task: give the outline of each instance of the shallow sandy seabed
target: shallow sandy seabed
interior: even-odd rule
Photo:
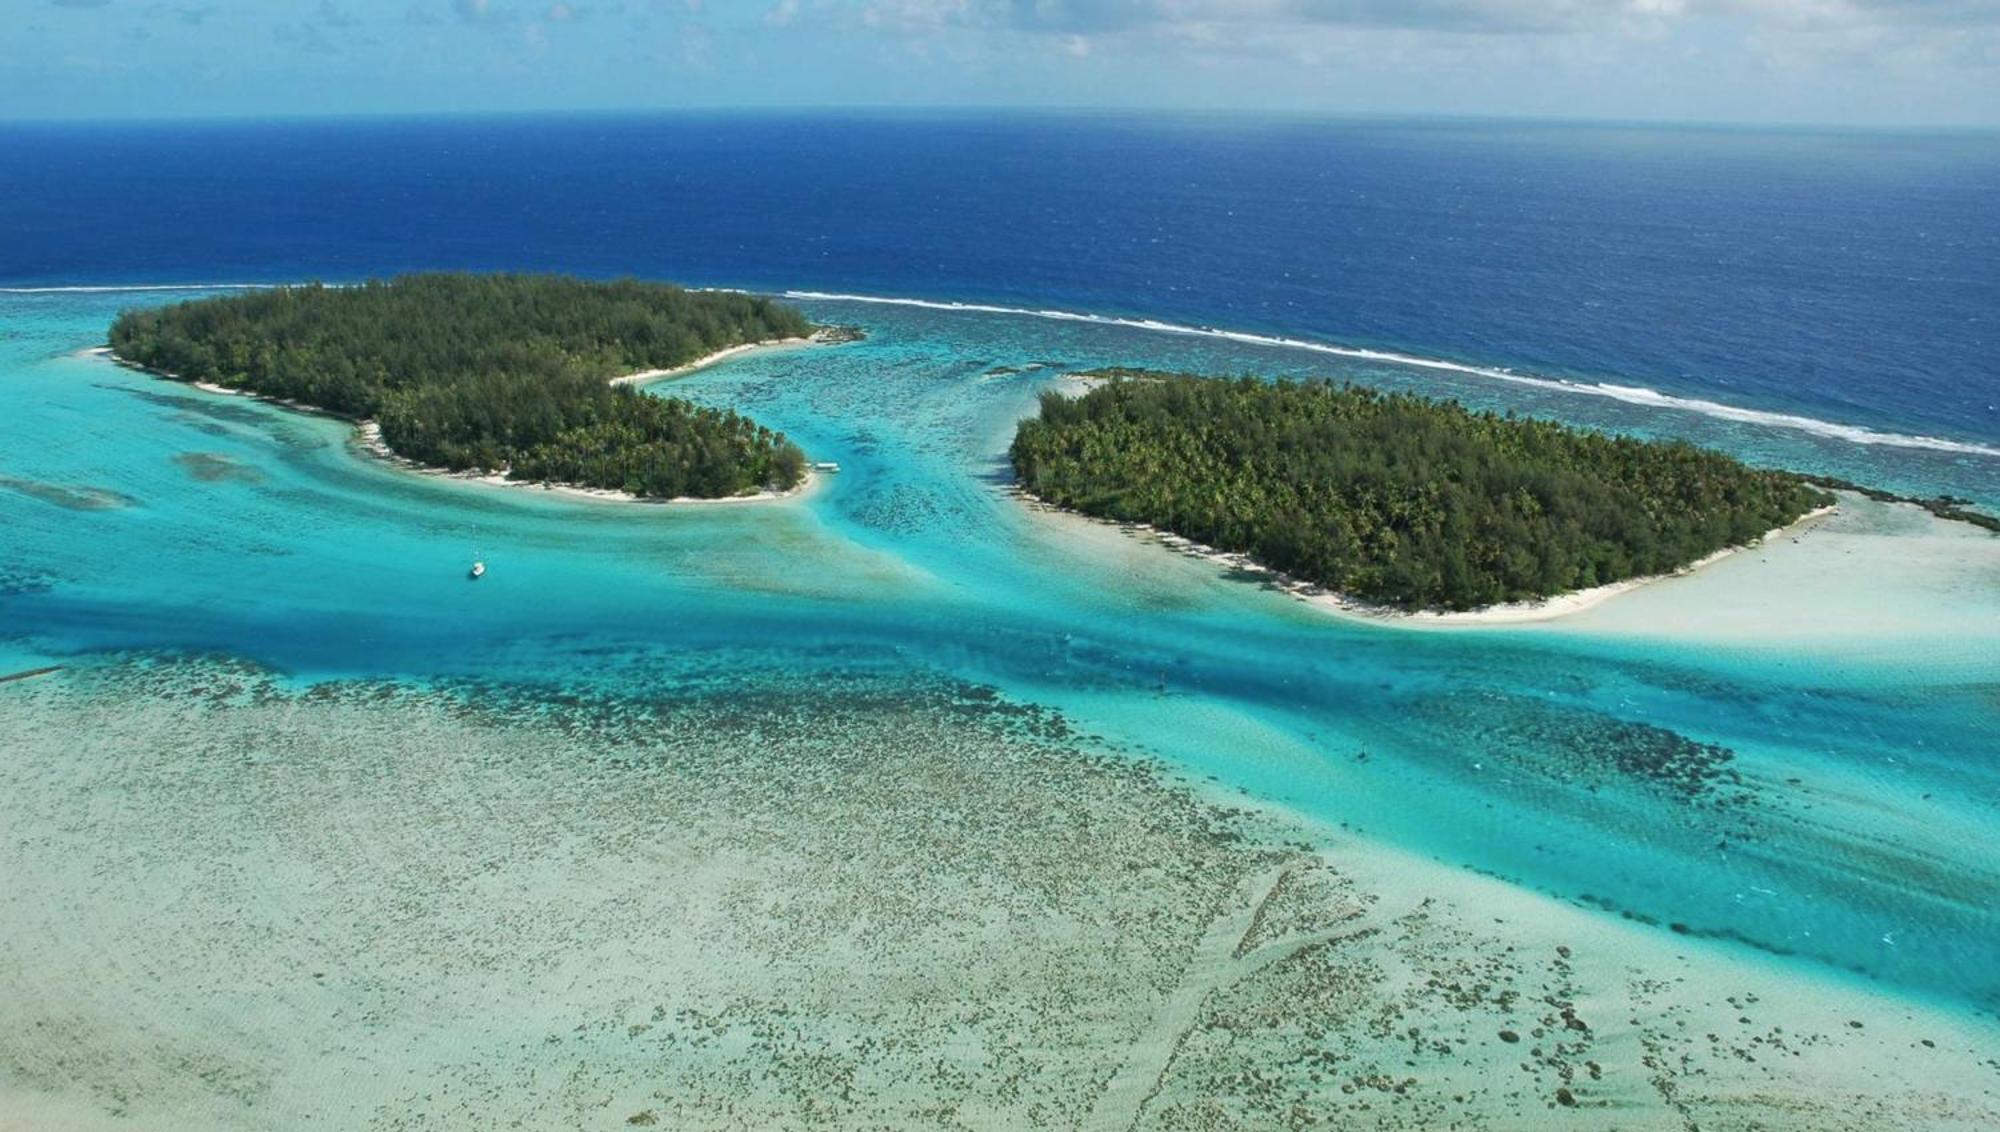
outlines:
[[[1804,531],[1772,539],[1724,558],[1689,576],[1662,580],[1556,623],[1550,627],[1597,634],[1752,644],[1845,643],[1856,648],[1921,641],[1926,659],[1941,661],[1955,651],[1985,657],[1988,672],[1994,645],[2000,642],[2000,537],[1967,523],[1938,519],[1915,505],[1882,503],[1844,492],[1836,514]]]
[[[1053,528],[1098,569],[1111,569],[1121,578],[1151,575],[1162,590],[1217,580],[1250,582],[1316,613],[1395,630],[1553,632],[1630,640],[1672,640],[1742,647],[1813,645],[1854,657],[1896,657],[1918,642],[1927,663],[1985,673],[2000,642],[2000,537],[1967,523],[1939,519],[1915,505],[1883,503],[1843,491],[1837,509],[1774,532],[1755,545],[1718,552],[1692,570],[1564,596],[1538,606],[1509,606],[1465,614],[1399,614],[1355,611],[1334,595],[1280,582],[1242,556],[1212,551],[1140,525],[1103,523],[1029,500],[1031,521]],[[1177,552],[1189,565],[1177,566],[1155,553],[1161,546]]]
[[[1634,926],[1211,797],[1071,731],[1060,718],[960,685],[857,676],[845,683],[733,672],[633,674],[657,695],[619,701],[553,689],[335,684],[297,690],[230,662],[130,657],[0,686],[0,1128],[1289,1128],[1985,1128],[2000,1125],[2000,1029],[1752,954]]]

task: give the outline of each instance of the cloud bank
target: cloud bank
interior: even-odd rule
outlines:
[[[0,65],[10,69],[15,116],[171,113],[314,112],[746,106],[962,105],[1216,108],[1338,113],[1482,114],[1744,121],[2000,125],[2000,0],[317,0],[299,5],[177,4],[170,0],[46,0],[0,44]],[[85,60],[123,62],[117,83],[83,74]]]

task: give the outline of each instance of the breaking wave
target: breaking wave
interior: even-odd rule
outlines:
[[[0,293],[9,294],[106,293],[261,289],[285,285],[272,283],[220,282],[170,284],[82,285],[50,286],[0,286]]]
[[[817,291],[792,290],[781,293],[787,299],[870,303],[949,311],[998,314],[1097,324],[1225,340],[1251,345],[1313,352],[1340,357],[1456,373],[1544,389],[1602,397],[1642,406],[1691,412],[1719,419],[1798,431],[1859,444],[1912,448],[2000,458],[2000,447],[1929,436],[1888,432],[1794,414],[1745,408],[1705,399],[1668,394],[1643,386],[1571,380],[1517,373],[1512,370],[1382,350],[1161,321],[1058,310]]]
[[[794,300],[851,302],[1077,322],[1201,337],[1465,375],[1560,392],[1596,396],[1645,407],[1690,412],[1722,420],[1791,430],[1858,444],[1930,450],[1958,454],[2000,458],[2000,447],[1926,435],[1891,432],[1788,413],[1747,408],[1702,398],[1669,394],[1645,386],[1573,380],[1519,373],[1512,370],[1398,352],[1149,319],[1112,316],[1062,310],[808,290],[786,290],[780,296]],[[285,283],[206,282],[179,284],[72,285],[0,287],[0,294],[110,293],[261,289]],[[737,290],[733,288],[697,288],[703,290]]]

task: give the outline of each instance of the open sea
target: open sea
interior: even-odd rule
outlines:
[[[1336,620],[1217,569],[1024,508],[1005,491],[1010,428],[1063,368],[1106,364],[1341,378],[1644,435],[1685,437],[1755,461],[2000,508],[2000,136],[1478,123],[917,115],[613,117],[0,127],[0,672],[129,653],[238,657],[304,684],[332,677],[509,681],[619,697],[726,663],[741,682],[822,672],[968,680],[1061,712],[1083,730],[1325,825],[1818,978],[1850,980],[1990,1019],[2000,993],[2000,566],[1990,551],[1868,622],[1894,577],[1835,578],[1783,632],[1725,625],[1709,636],[1557,626],[1423,633]],[[152,380],[88,355],[117,311],[237,286],[448,268],[548,270],[787,293],[814,318],[863,326],[867,340],[837,349],[750,354],[673,384],[672,393],[741,409],[843,469],[798,505],[641,509],[413,477],[356,457],[343,424]],[[1692,746],[1727,752],[1737,779],[1728,804],[1596,773],[1604,758],[1671,759]],[[474,553],[492,567],[477,587],[462,577]]]

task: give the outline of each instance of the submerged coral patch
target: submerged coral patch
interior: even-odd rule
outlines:
[[[2000,1115],[1977,1041],[1930,1013],[1869,1011],[1862,999],[1730,960],[1679,955],[1691,941],[1548,904],[1523,916],[1519,891],[1409,862],[1372,863],[1365,843],[1320,852],[1288,818],[1222,805],[1077,730],[1061,715],[972,684],[858,663],[806,674],[725,655],[635,660],[628,693],[597,684],[294,682],[230,658],[147,655],[78,661],[0,692],[0,1018],[0,1109],[26,1123],[234,1129],[471,1127],[1519,1128],[1557,1106],[1599,1110],[1639,1125],[1830,1127],[1857,1103],[1886,1125],[1977,1126]],[[1918,1063],[1942,1085],[1921,1094],[1903,1088]]]
[[[1480,752],[1516,768],[1563,780],[1604,785],[1619,781],[1639,785],[1686,804],[1738,804],[1752,800],[1740,773],[1731,765],[1736,755],[1727,748],[1691,739],[1670,729],[1492,691],[1470,690],[1433,696],[1416,704],[1415,717],[1462,734],[1478,735]]]
[[[118,491],[90,486],[70,486],[0,475],[0,488],[66,509],[80,511],[112,510],[134,506],[138,502],[135,498]]]
[[[49,592],[54,586],[57,577],[48,570],[22,564],[0,564],[0,597],[19,596]]]
[[[253,400],[244,397],[200,396],[192,394],[163,392],[153,389],[120,385],[104,387],[118,390],[153,405],[198,418],[207,418],[232,424],[268,426],[274,418],[271,412],[262,408]]]
[[[221,482],[230,481],[250,483],[260,482],[264,477],[259,470],[220,453],[192,452],[177,453],[172,459],[193,478],[201,482]]]

